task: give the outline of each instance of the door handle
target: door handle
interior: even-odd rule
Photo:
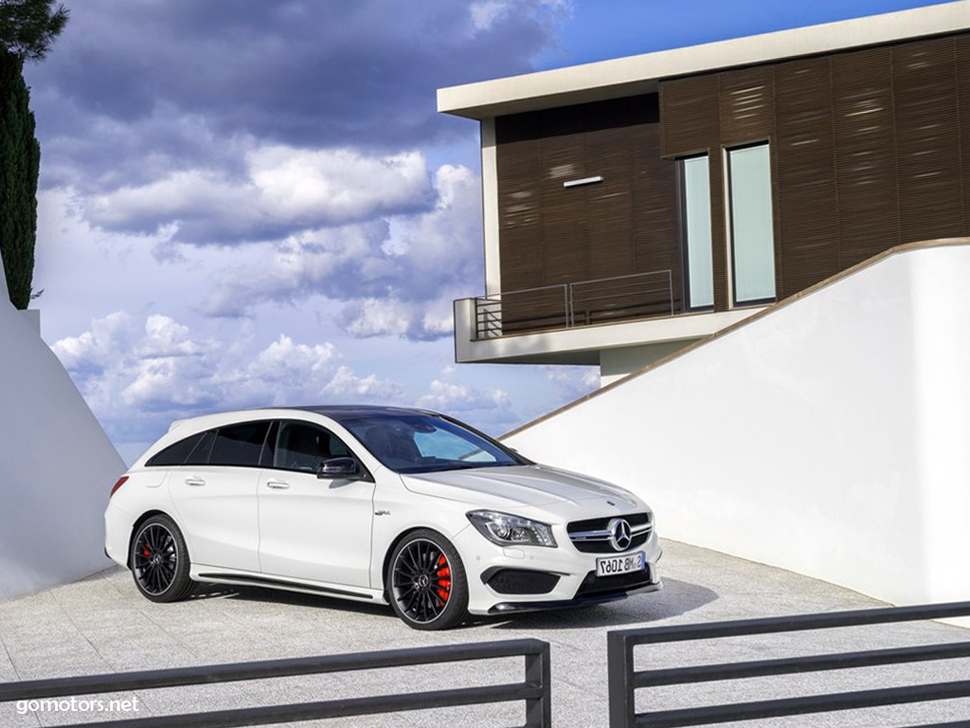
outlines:
[[[192,476],[194,477],[187,477],[184,481],[186,485],[193,486],[204,486],[206,482],[204,479]]]
[[[280,480],[275,479],[271,479],[266,482],[267,487],[275,489],[287,489],[291,486],[287,482]]]

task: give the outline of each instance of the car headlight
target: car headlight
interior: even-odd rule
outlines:
[[[557,545],[550,525],[540,522],[504,513],[486,510],[477,510],[466,514],[473,526],[486,538],[494,543],[504,546],[517,545],[532,545],[555,548]]]

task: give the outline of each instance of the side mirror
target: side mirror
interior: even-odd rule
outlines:
[[[360,467],[355,459],[348,457],[340,457],[324,460],[321,464],[317,474],[318,479],[351,479],[360,477]]]

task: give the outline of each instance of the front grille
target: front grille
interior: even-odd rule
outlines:
[[[652,584],[649,565],[642,571],[606,577],[597,577],[595,571],[589,572],[582,583],[574,598],[578,599],[584,597],[613,593],[626,592]]]
[[[648,539],[651,533],[653,525],[649,513],[635,513],[618,516],[611,516],[571,522],[567,526],[567,533],[576,549],[585,553],[615,553],[616,551],[610,541],[609,524],[614,518],[622,518],[629,523],[633,531],[631,543],[625,550],[635,549],[643,545]]]
[[[500,569],[490,574],[484,574],[483,579],[493,590],[500,594],[515,595],[547,594],[553,590],[559,581],[560,575],[544,572],[515,569]]]

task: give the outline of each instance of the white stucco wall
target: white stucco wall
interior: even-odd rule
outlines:
[[[970,245],[911,250],[899,253],[741,327],[690,352],[509,437],[506,442],[536,460],[604,477],[639,492],[655,509],[661,535],[820,578],[896,604],[970,599],[970,284]]]
[[[0,600],[6,599],[77,579],[110,565],[103,552],[103,513],[111,486],[125,470],[125,466],[59,361],[21,313],[10,304],[4,275],[0,263]]]

